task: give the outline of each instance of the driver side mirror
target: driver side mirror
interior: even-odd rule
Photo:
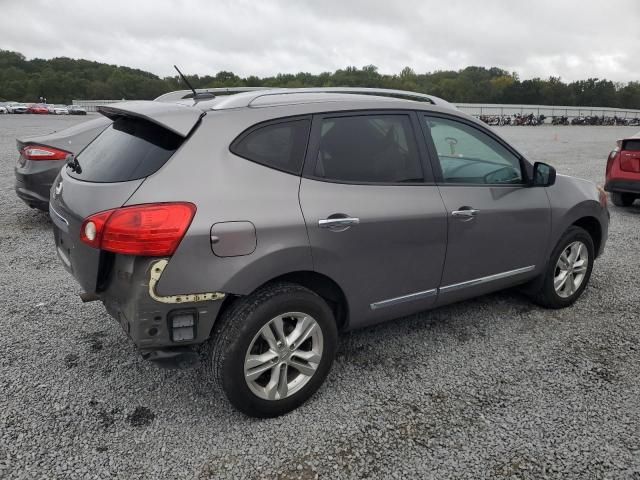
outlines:
[[[533,179],[531,183],[532,186],[536,186],[545,187],[550,186],[554,184],[556,179],[556,171],[554,167],[545,163],[539,162],[535,162],[533,169]]]

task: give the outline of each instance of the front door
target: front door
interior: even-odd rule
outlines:
[[[423,124],[432,153],[440,190],[448,215],[448,247],[439,295],[439,303],[445,303],[473,296],[528,279],[539,273],[544,267],[550,232],[551,212],[545,189],[529,187],[521,158],[489,132],[473,124],[442,116],[431,116],[422,117]]]
[[[336,281],[347,296],[351,328],[425,309],[435,302],[446,250],[446,211],[429,167],[424,149],[416,140],[420,133],[417,117],[408,112],[360,113],[322,115],[314,117],[310,144],[300,189],[300,200],[311,244],[314,269]]]

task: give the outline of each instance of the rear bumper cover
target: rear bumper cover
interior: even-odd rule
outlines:
[[[617,180],[610,180],[606,182],[604,187],[605,191],[609,192],[632,193],[640,195],[640,181],[626,180]]]
[[[51,187],[61,168],[64,162],[56,161],[42,161],[38,162],[28,161],[23,165],[18,165],[15,169],[15,189],[17,196],[21,199],[28,205],[44,211],[48,211],[49,196]]]
[[[18,197],[29,206],[44,211],[48,211],[48,197],[43,196],[41,193],[29,189],[24,182],[16,180],[15,186],[15,190]]]
[[[176,353],[185,353],[185,347],[201,344],[208,339],[222,303],[221,301],[173,301],[167,304],[151,297],[149,287],[152,271],[160,259],[118,255],[114,255],[112,268],[104,290],[97,294],[110,315],[118,321],[124,331],[145,357],[151,360],[167,358],[172,350]],[[191,341],[173,341],[169,317],[174,311],[193,311],[195,318],[195,336]],[[180,300],[190,298],[185,295]]]

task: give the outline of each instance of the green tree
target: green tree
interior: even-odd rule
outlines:
[[[306,72],[286,73],[263,77],[252,75],[243,78],[230,71],[222,71],[209,75],[187,75],[188,80],[195,88],[216,87],[264,86],[271,87],[321,87],[338,86],[391,88],[432,94],[453,102],[604,106],[640,109],[640,81],[623,84],[595,78],[566,83],[558,77],[540,78],[521,80],[517,73],[494,67],[470,66],[458,71],[439,71],[419,73],[408,65],[397,74],[381,74],[375,64],[361,67],[351,66],[331,72],[316,74]],[[45,95],[50,103],[68,103],[75,99],[152,99],[166,92],[188,88],[178,75],[160,78],[154,74],[137,69],[66,57],[28,60],[18,52],[0,50],[0,99],[33,102]]]

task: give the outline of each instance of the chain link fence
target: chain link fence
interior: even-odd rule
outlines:
[[[561,116],[565,116],[570,119],[585,116],[596,116],[615,117],[629,119],[640,117],[640,110],[624,109],[601,107],[575,106],[523,105],[458,103],[455,104],[458,109],[468,114],[475,116],[485,115],[488,116],[510,116],[519,114],[524,115],[533,114],[537,116],[543,115],[547,117]]]

